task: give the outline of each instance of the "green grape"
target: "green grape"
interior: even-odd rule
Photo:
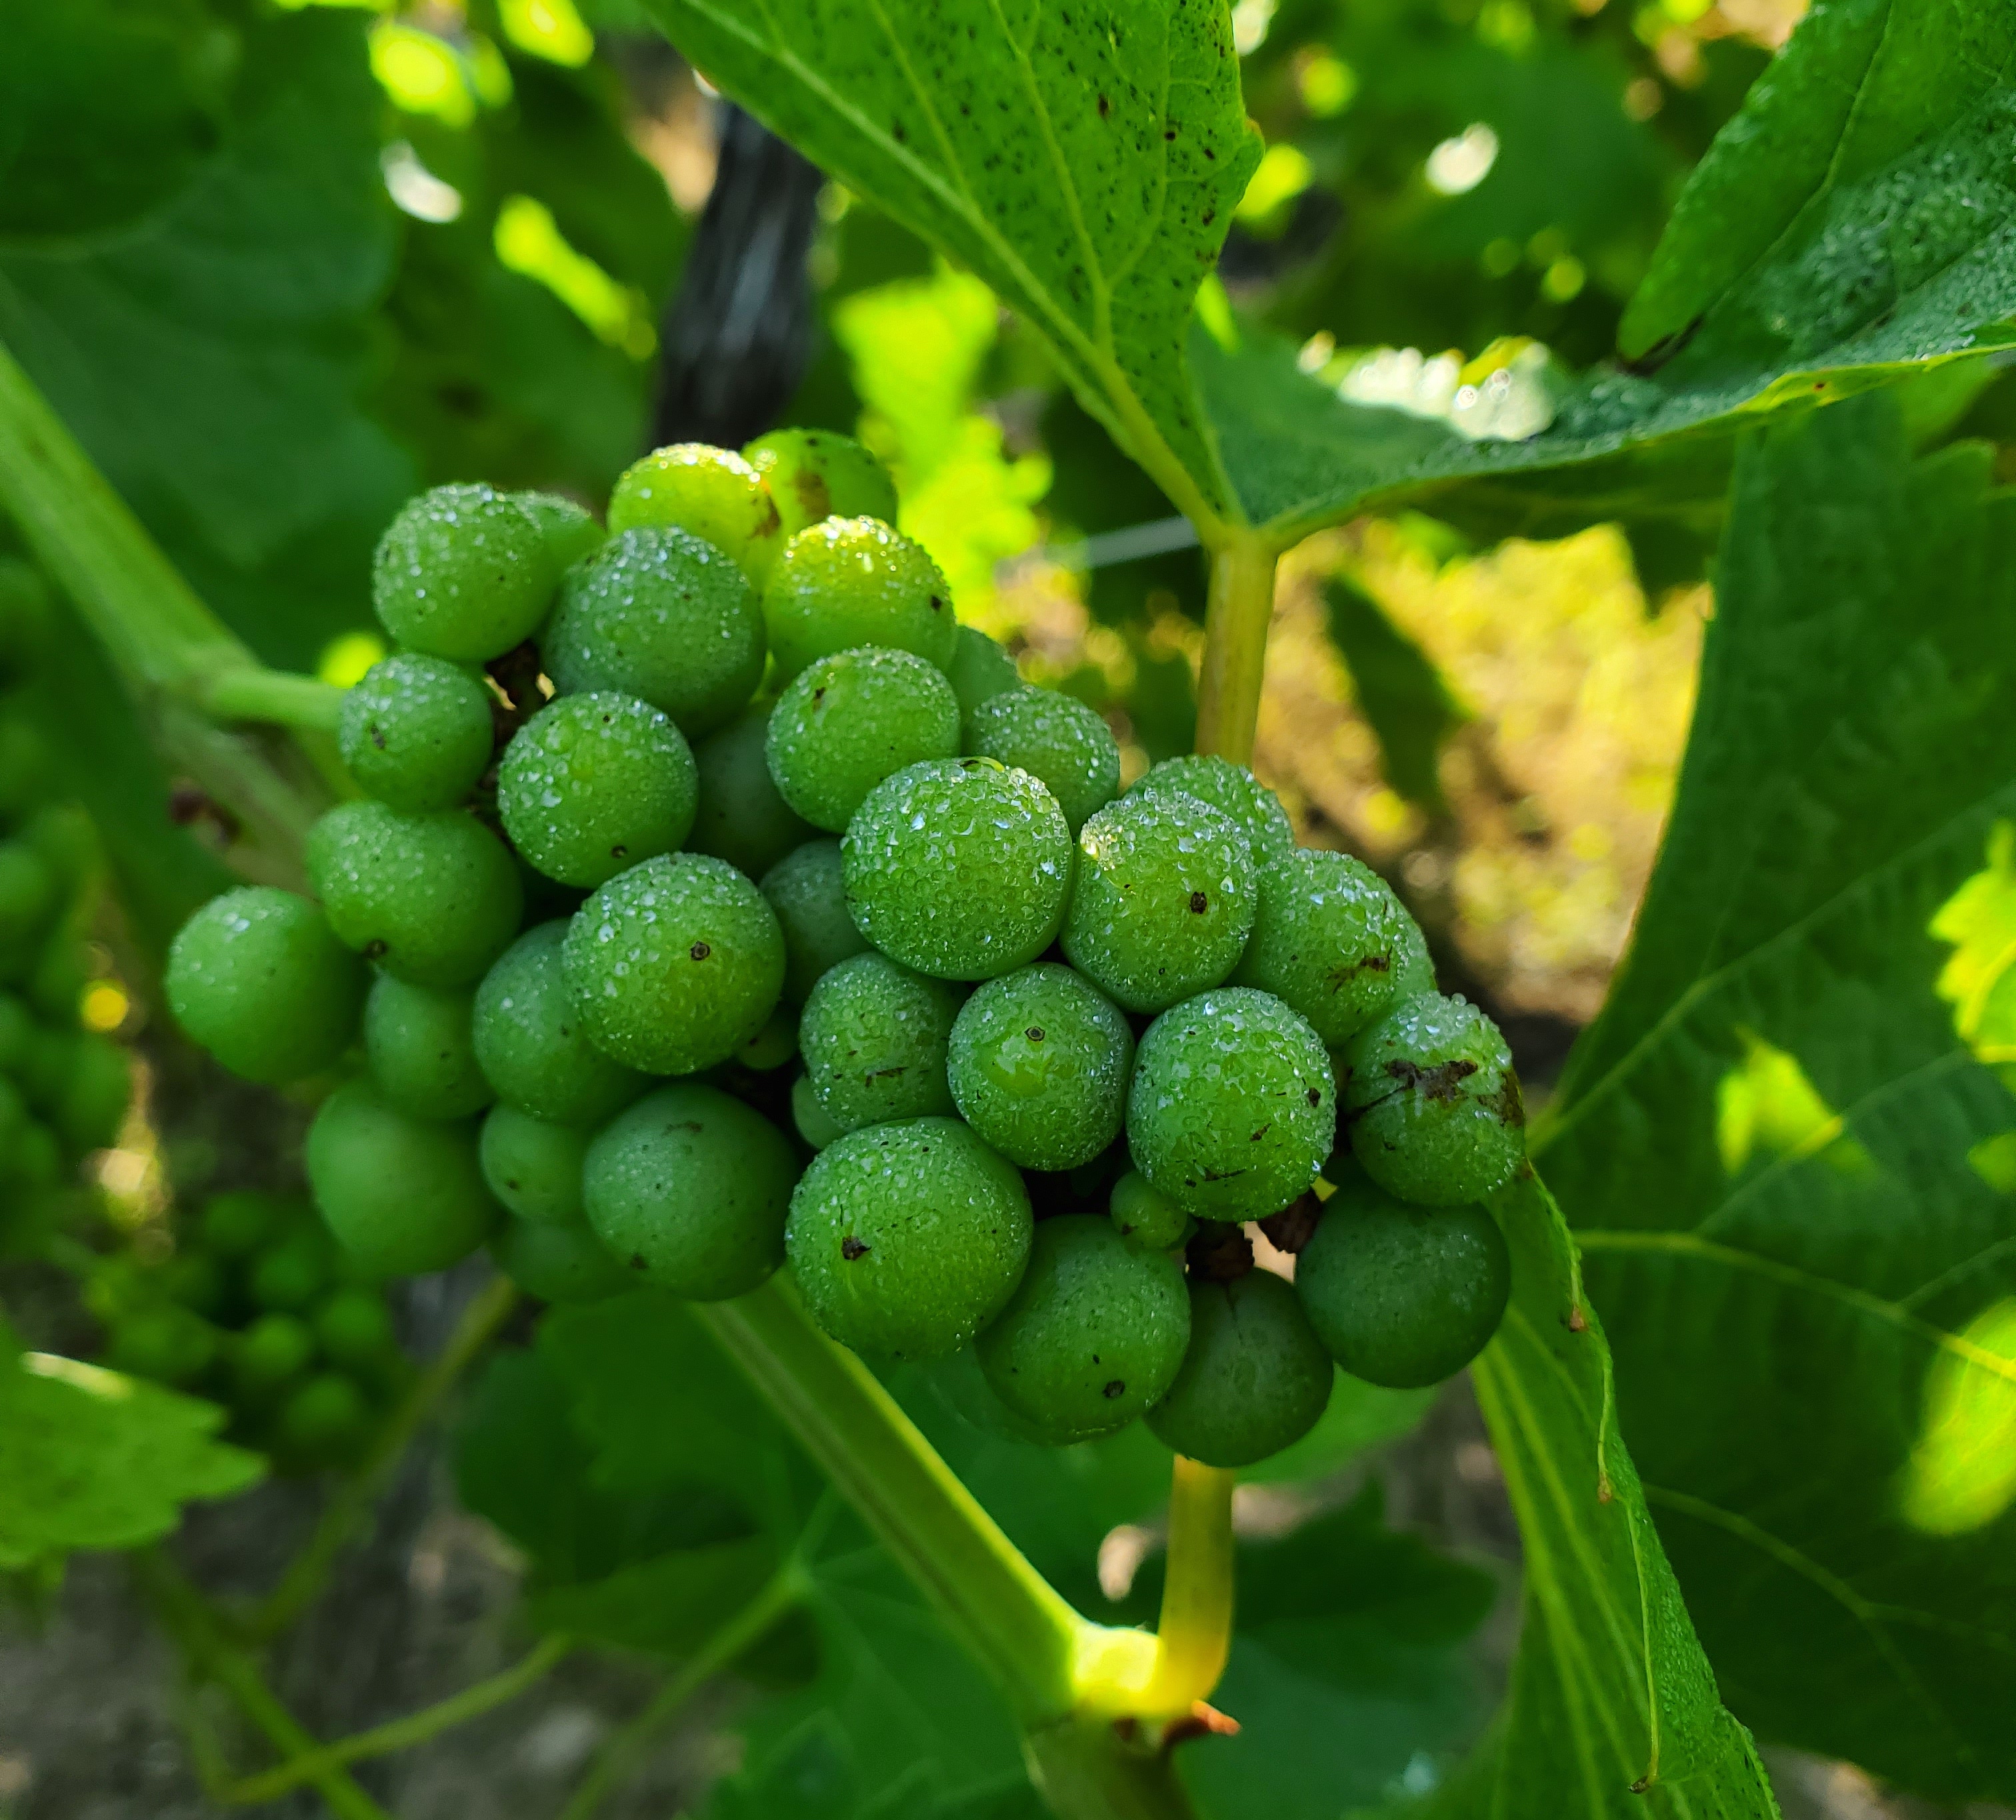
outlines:
[[[783,1260],[785,1215],[797,1170],[795,1158],[782,1132],[743,1102],[702,1084],[680,1084],[657,1089],[610,1122],[589,1146],[582,1182],[588,1221],[606,1247],[638,1280],[691,1300],[715,1300],[743,1294],[768,1279]]]
[[[69,1151],[79,1154],[110,1147],[117,1140],[132,1097],[131,1063],[125,1048],[102,1035],[88,1032],[79,1038],[74,1049],[68,1077],[50,1114],[56,1132]]]
[[[121,1320],[112,1330],[106,1361],[116,1371],[174,1386],[188,1385],[200,1377],[218,1358],[221,1343],[217,1330],[200,1316],[182,1307],[170,1305],[138,1311]]]
[[[1171,792],[1147,797],[1132,794],[1089,818],[1078,835],[1076,875],[1060,938],[1065,955],[1128,1011],[1157,1012],[1223,981],[1238,961],[1252,924],[1257,897],[1255,873],[1244,836],[1222,813],[1196,799]]]
[[[1090,1438],[1121,1429],[1163,1397],[1184,1361],[1190,1331],[1190,1300],[1182,1264],[1169,1255],[1130,1248],[1107,1220],[1093,1214],[1051,1218],[1037,1225],[1026,1273],[999,1316],[977,1337],[974,1348],[988,1383],[1003,1402],[1053,1445]]]
[[[213,1196],[205,1204],[197,1226],[200,1241],[207,1250],[225,1260],[243,1258],[257,1250],[286,1220],[305,1210],[275,1196],[254,1190],[233,1190]]]
[[[1262,869],[1253,932],[1230,980],[1273,993],[1305,1017],[1327,1045],[1334,1048],[1402,1001],[1433,988],[1433,977],[1419,928],[1390,889],[1362,861],[1341,853],[1303,849]]]
[[[0,1074],[15,1073],[25,1063],[36,1031],[34,1022],[23,1001],[13,993],[0,991]],[[837,857],[837,843],[833,843]]]
[[[361,1286],[337,1289],[319,1304],[311,1321],[322,1354],[335,1365],[354,1372],[372,1372],[397,1361],[400,1354],[391,1313],[381,1293]]]
[[[513,498],[481,484],[437,487],[410,500],[394,518],[378,545],[373,570],[373,599],[376,615],[394,643],[427,655],[464,662],[485,662],[512,649],[531,635],[545,615],[556,573],[538,523]]]
[[[247,1290],[254,1304],[264,1309],[297,1313],[315,1302],[333,1283],[337,1261],[329,1236],[320,1225],[311,1220],[295,1224],[254,1259],[247,1278]]]
[[[27,942],[35,937],[58,906],[58,882],[50,867],[33,848],[20,840],[0,840],[0,948]]]
[[[1230,1221],[1262,1218],[1283,1208],[1308,1189],[1333,1146],[1337,1116],[1328,1055],[1307,1023],[1280,1000],[1250,988],[1226,987],[1202,994],[1158,1017],[1140,1041],[1127,1112],[1128,1138],[1135,1165],[1153,1186],[1196,1218]]]
[[[625,531],[563,579],[558,605],[540,642],[545,670],[562,695],[608,691],[638,697],[669,714],[689,739],[697,739],[726,723],[747,703],[762,675],[765,651],[765,624],[757,599],[742,570],[720,550],[682,530],[654,527]]]
[[[970,757],[922,762],[886,779],[865,800],[843,840],[844,879],[849,910],[861,932],[882,952],[913,969],[945,979],[980,980],[1003,973],[1035,959],[1056,939],[1071,880],[1072,852],[1068,825],[1054,800],[1035,779],[988,759]]]
[[[228,1287],[221,1261],[205,1253],[179,1251],[161,1268],[162,1289],[170,1300],[209,1319],[216,1318],[228,1300]]]
[[[859,443],[829,430],[786,427],[766,433],[744,446],[742,455],[763,479],[779,516],[784,538],[831,516],[866,516],[893,523],[898,505],[894,482],[882,463]]]
[[[815,827],[842,832],[874,786],[900,769],[921,761],[952,757],[959,750],[959,718],[957,700],[941,671],[905,651],[862,647],[821,657],[805,669],[783,693],[769,722],[765,754],[772,776],[785,800]]]
[[[1129,1170],[1117,1178],[1110,1193],[1110,1218],[1118,1233],[1138,1248],[1159,1252],[1172,1251],[1186,1243],[1195,1228],[1196,1222],[1171,1200],[1153,1186],[1138,1170]]]
[[[783,677],[791,679],[819,658],[858,647],[874,646],[905,650],[945,670],[953,660],[958,630],[948,586],[936,565],[921,547],[872,517],[830,518],[797,533],[786,544],[764,592],[763,608],[771,651]]]
[[[698,781],[698,808],[686,849],[725,860],[752,878],[759,878],[794,850],[819,832],[790,808],[778,791],[769,769],[766,750],[769,707],[757,705],[747,710],[731,724],[699,743],[694,750]]]
[[[556,574],[561,574],[578,561],[593,555],[604,543],[607,534],[588,510],[572,500],[549,491],[519,491],[509,496],[538,527]]]
[[[1401,1200],[1431,1207],[1456,1207],[1480,1200],[1510,1179],[1525,1158],[1525,1117],[1518,1082],[1504,1038],[1489,1016],[1463,999],[1428,994],[1411,999],[1357,1035],[1343,1052],[1342,1099],[1354,1156],[1375,1182]]]
[[[341,1462],[354,1459],[369,1434],[371,1419],[369,1405],[361,1388],[346,1374],[325,1371],[311,1377],[288,1397],[280,1412],[274,1432],[281,1452],[297,1459]]]
[[[813,1150],[820,1151],[845,1133],[820,1105],[810,1076],[801,1074],[793,1082],[790,1100],[794,1124],[802,1140]]]
[[[11,824],[25,815],[50,792],[52,764],[47,746],[40,732],[24,715],[10,709],[0,712],[0,825]]]
[[[971,717],[982,703],[1021,685],[1014,658],[993,638],[970,626],[960,626],[947,673],[960,704],[963,728],[970,724]]]
[[[946,1078],[947,1041],[959,1006],[956,991],[943,983],[915,973],[871,952],[844,961],[823,975],[807,1000],[800,1027],[800,1045],[819,1103],[843,1131],[889,1120],[951,1113],[954,1106]]]
[[[785,1065],[799,1054],[799,1019],[797,1013],[787,1005],[779,1003],[759,1030],[741,1045],[733,1059],[736,1065],[759,1073],[769,1073]]]
[[[632,696],[599,692],[563,696],[539,711],[513,736],[499,763],[496,801],[506,833],[520,854],[540,872],[564,883],[592,887],[643,860],[679,848],[693,825],[698,786],[693,754],[678,726],[664,712]]]
[[[1503,1235],[1488,1210],[1478,1204],[1439,1210],[1409,1206],[1367,1182],[1330,1198],[1314,1233],[1297,1258],[1295,1286],[1311,1324],[1340,1365],[1363,1381],[1392,1388],[1421,1387],[1439,1383],[1466,1366],[1489,1340],[1503,1316],[1510,1289],[1510,1257]]]
[[[791,1002],[803,1004],[822,977],[833,966],[866,951],[869,945],[855,926],[847,908],[841,842],[830,839],[809,840],[781,859],[762,876],[759,887],[778,919],[787,958],[783,996]]]
[[[308,900],[275,887],[247,886],[215,897],[191,915],[171,943],[163,985],[169,1007],[183,1031],[236,1074],[272,1084],[314,1074],[333,1064],[356,1031],[368,970],[337,939],[319,908]]]
[[[1057,691],[1023,685],[995,694],[970,711],[966,723],[963,750],[1028,772],[1042,782],[1057,799],[1075,837],[1089,817],[1112,800],[1118,791],[1121,764],[1119,746],[1105,720],[1086,703]]]
[[[1129,793],[1151,796],[1168,791],[1179,792],[1207,803],[1230,818],[1245,837],[1256,865],[1263,867],[1285,858],[1296,849],[1292,824],[1278,798],[1258,781],[1249,770],[1220,757],[1200,754],[1175,757],[1152,767]]]
[[[34,811],[18,830],[18,839],[40,856],[56,879],[59,896],[73,895],[97,868],[103,856],[96,829],[88,811],[76,803],[45,803]]]
[[[456,811],[410,815],[373,801],[344,803],[326,812],[311,829],[306,848],[310,878],[338,938],[395,976],[416,984],[444,987],[469,984],[479,978],[507,946],[517,930],[524,897],[518,876],[504,844],[475,820]]]
[[[387,1100],[413,1116],[437,1120],[473,1115],[490,1102],[495,1094],[478,1064],[473,1043],[473,991],[468,988],[440,990],[409,984],[387,974],[380,974],[366,998],[363,1027],[367,1060],[373,1081]]]
[[[950,1091],[960,1113],[982,1138],[1013,1162],[1027,1168],[1064,1171],[1087,1163],[1111,1146],[1121,1128],[1135,1048],[1132,1030],[1121,1012],[1089,982],[1066,966],[1039,962],[986,982],[972,994],[953,1023],[946,1063]]]
[[[542,1301],[557,1304],[582,1304],[603,1300],[630,1288],[632,1279],[585,1221],[560,1222],[508,1220],[489,1242],[490,1253],[499,1268],[519,1289]]]
[[[927,1117],[868,1128],[841,1137],[813,1158],[792,1196],[785,1243],[797,1287],[815,1320],[830,1336],[861,1353],[899,1359],[930,1360],[957,1350],[999,1313],[1024,1275],[1032,1243],[1033,1222],[1027,1192],[1016,1169],[954,1118]]]
[[[1178,1453],[1211,1466],[1229,1469],[1251,1465],[1281,1451],[1310,1431],[1327,1408],[1334,1380],[1334,1368],[1290,1285],[1269,1272],[1255,1269],[1226,1283],[1191,1279],[1191,1338],[1183,1364],[1167,1394],[1146,1415],[1148,1429]]]
[[[309,1130],[306,1146],[307,1173],[315,1200],[333,1236],[358,1269],[379,1276],[417,1275],[445,1268],[466,1255],[488,1234],[499,1212],[483,1180],[472,1128],[413,1118],[385,1102],[371,1085],[360,1080],[340,1087],[324,1102]]]
[[[724,861],[679,854],[650,860],[601,886],[571,920],[563,947],[563,973],[592,1041],[606,1054],[644,1072],[689,1074],[729,1059],[766,1020],[780,997],[784,970],[784,947],[776,917],[754,884]]]
[[[412,811],[449,808],[465,799],[490,766],[494,743],[493,699],[484,685],[465,667],[442,658],[402,652],[377,663],[344,697],[338,720],[338,742],[344,764],[361,790],[396,808]]]
[[[724,552],[740,566],[759,588],[770,573],[784,538],[778,509],[757,469],[736,453],[699,443],[663,447],[635,462],[618,478],[610,498],[607,516],[612,536],[638,527],[675,527]]]
[[[269,1312],[257,1317],[236,1336],[231,1349],[231,1365],[239,1396],[248,1402],[264,1402],[305,1371],[315,1356],[316,1343],[313,1333],[306,1322],[294,1315]]]
[[[577,1127],[540,1120],[505,1103],[492,1108],[483,1123],[478,1151],[484,1178],[493,1196],[520,1220],[564,1223],[583,1219],[582,1171],[590,1133]]]
[[[646,1077],[605,1055],[594,1045],[563,977],[563,955],[568,924],[559,919],[528,929],[496,962],[476,990],[471,1036],[477,1063],[500,1100],[537,1119],[590,1127],[601,1123],[645,1091]]]
[[[13,556],[0,556],[0,686],[10,685],[33,673],[47,649],[52,617],[47,586],[38,571],[29,563]]]

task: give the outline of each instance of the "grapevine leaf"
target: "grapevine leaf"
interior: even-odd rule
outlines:
[[[358,405],[372,357],[366,322],[391,275],[397,236],[378,165],[381,95],[371,78],[357,17],[315,11],[203,28],[204,65],[232,70],[216,123],[207,144],[185,121],[139,205],[94,162],[40,156],[46,188],[70,171],[92,210],[124,210],[100,232],[56,240],[0,213],[0,340],[4,340],[112,482],[203,596],[270,660],[309,666],[326,638],[359,619],[375,535],[412,484],[410,463]],[[118,66],[106,43],[144,53],[163,27],[134,8],[116,26],[95,6],[39,9],[59,49],[67,31],[91,34],[87,56],[72,44],[29,81],[61,85],[41,95],[46,112],[94,118],[98,72]]]
[[[251,1486],[265,1469],[258,1456],[214,1440],[225,1414],[213,1405],[112,1372],[54,1355],[19,1352],[5,1328],[0,1326],[0,1569],[16,1570],[76,1549],[124,1549],[153,1541],[173,1530],[188,1500],[229,1497]]]
[[[1950,1800],[2016,1795],[2016,1743],[2000,1697],[2016,1627],[2016,1106],[2009,1070],[2016,1038],[2016,501],[1992,490],[1989,451],[1964,444],[1914,459],[1897,404],[1863,399],[1747,442],[1740,454],[1694,728],[1668,836],[1625,973],[1564,1080],[1545,1161],[1586,1250],[1590,1284],[1618,1332],[1618,1401],[1691,1610],[1735,1710],[1762,1734],[1862,1764]]]
[[[1039,0],[1008,10],[977,0],[898,9],[867,0],[646,0],[664,31],[720,86],[828,171],[976,272],[1049,340],[1072,389],[1183,508],[1206,521],[1234,509],[1185,364],[1184,327],[1260,152],[1258,135],[1245,122],[1228,9],[1215,0],[1103,0],[1082,5]]]
[[[1345,577],[1333,576],[1322,584],[1330,636],[1350,671],[1358,703],[1378,741],[1386,779],[1397,793],[1430,810],[1443,806],[1438,764],[1442,743],[1468,716],[1432,660],[1388,619],[1370,595]]]
[[[1525,1564],[1522,1632],[1509,1696],[1482,1762],[1462,1779],[1457,1813],[1489,1813],[1494,1820],[1600,1820],[1644,1814],[1680,1820],[1770,1820],[1778,1811],[1747,1732],[1723,1707],[1622,1437],[1611,1393],[1609,1343],[1582,1293],[1571,1239],[1552,1197],[1530,1172],[1495,1197],[1495,1210],[1513,1247],[1514,1296],[1499,1334],[1472,1371],[1518,1520]]]

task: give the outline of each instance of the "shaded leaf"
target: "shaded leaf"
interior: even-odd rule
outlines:
[[[1916,459],[1895,400],[1863,400],[1747,443],[1740,459],[1694,726],[1669,834],[1624,975],[1569,1066],[1545,1148],[1546,1167],[1588,1250],[1589,1281],[1617,1331],[1618,1404],[1683,1585],[1732,1707],[1763,1735],[1834,1754],[1948,1799],[2016,1794],[2016,1751],[1999,1689],[2016,1638],[2016,1100],[2010,1092],[2016,900],[2007,860],[2016,811],[2016,501],[1990,489],[1989,451],[1964,444]]]
[[[0,1569],[19,1569],[77,1549],[124,1549],[156,1540],[175,1529],[185,1502],[229,1496],[250,1487],[265,1469],[258,1456],[214,1439],[227,1418],[216,1405],[107,1370],[53,1355],[21,1352],[0,1325]]]
[[[1345,577],[1332,575],[1321,584],[1330,636],[1350,671],[1359,707],[1378,739],[1386,780],[1399,794],[1427,808],[1438,808],[1443,801],[1438,768],[1441,747],[1451,732],[1469,717],[1430,658],[1388,618],[1370,595]]]
[[[1260,149],[1244,118],[1226,9],[1204,0],[1107,0],[1092,8],[1039,0],[1011,15],[976,0],[891,13],[862,0],[649,0],[650,10],[677,45],[728,92],[823,168],[970,268],[1049,340],[1072,389],[1181,505],[1215,514],[1230,502],[1185,365],[1183,331],[1198,285],[1209,272]]]

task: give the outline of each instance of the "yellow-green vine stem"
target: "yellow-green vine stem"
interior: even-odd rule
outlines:
[[[1158,1628],[1156,1667],[1143,1707],[1152,1713],[1183,1714],[1215,1691],[1229,1657],[1234,1606],[1234,1541],[1231,1514],[1235,1473],[1178,1455],[1173,1466],[1165,1585]]]
[[[1257,726],[1269,627],[1272,614],[1278,550],[1260,533],[1243,529],[1228,531],[1211,549],[1205,648],[1199,683],[1197,750],[1244,764],[1250,763]]]

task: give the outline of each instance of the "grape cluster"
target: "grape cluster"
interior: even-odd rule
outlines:
[[[20,559],[0,556],[0,1250],[32,1249],[61,1205],[61,1192],[83,1155],[114,1142],[130,1099],[131,1077],[125,1052],[105,1036],[80,1027],[80,1004],[87,980],[78,919],[99,861],[95,829],[85,810],[56,793],[51,752],[27,709],[23,685],[32,682],[50,631],[50,605],[39,573]]]
[[[290,1472],[355,1465],[409,1372],[382,1287],[355,1271],[307,1203],[254,1191],[214,1195],[193,1219],[176,1221],[171,1254],[152,1264],[125,1253],[106,1261],[90,1282],[88,1300],[107,1330],[107,1361],[118,1369],[207,1396],[230,1412],[232,1437],[268,1453]]]
[[[486,1239],[504,1270],[545,1299],[593,1298],[639,1282],[701,1300],[743,1294],[786,1264],[810,1314],[835,1340],[876,1358],[954,1361],[1005,1430],[1053,1444],[1109,1433],[1139,1416],[1179,1451],[1222,1466],[1257,1460],[1305,1433],[1328,1402],[1336,1361],[1380,1383],[1426,1383],[1460,1368],[1488,1338],[1506,1300],[1507,1249],[1481,1200],[1521,1165],[1523,1117],[1503,1041],[1474,1007],[1438,996],[1420,931],[1377,875],[1345,854],[1299,850],[1283,806],[1244,768],[1215,757],[1168,761],[1122,793],[1121,752],[1102,718],[1071,697],[1024,684],[1001,646],[956,620],[947,584],[925,552],[893,529],[888,478],[858,445],[819,432],[779,431],[737,455],[691,444],[658,451],[622,477],[602,527],[565,502],[456,486],[414,500],[387,531],[377,563],[379,617],[399,646],[346,703],[342,747],[364,798],[330,811],[308,843],[315,900],[255,887],[207,906],[178,939],[167,984],[182,1027],[231,1067],[260,1081],[334,1078],[307,1146],[315,1202],[355,1268],[380,1275],[440,1268]],[[1303,1236],[1325,1196],[1296,1283],[1255,1268],[1247,1222]]]

